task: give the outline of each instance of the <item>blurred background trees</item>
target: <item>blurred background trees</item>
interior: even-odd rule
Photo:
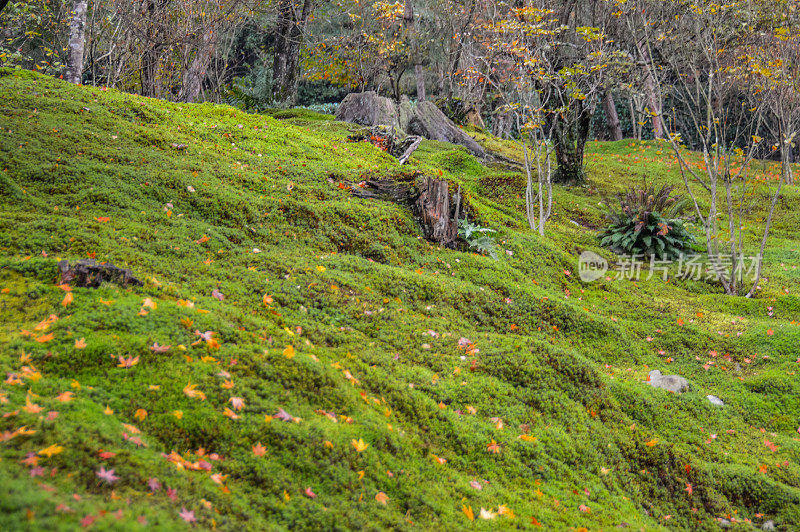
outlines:
[[[558,164],[553,181],[582,183],[582,145],[589,139],[609,140],[667,138],[671,126],[689,147],[701,147],[702,139],[690,120],[700,104],[689,97],[702,81],[694,74],[707,68],[709,58],[680,56],[681,42],[691,43],[700,29],[675,16],[683,10],[709,11],[717,4],[704,0],[517,0],[506,2],[477,0],[0,0],[0,65],[35,70],[85,84],[111,87],[148,96],[186,102],[215,101],[253,110],[300,105],[331,113],[347,92],[373,90],[388,97],[432,100],[460,125],[482,128],[500,136],[520,138],[520,116],[539,114],[550,126]],[[770,110],[757,134],[765,140],[756,155],[794,160],[794,135],[798,122],[798,7],[792,0],[742,0],[725,3],[737,16],[718,32],[728,49],[744,51],[769,75],[761,76],[760,90],[770,95]],[[733,106],[729,125],[748,118],[748,105]],[[744,104],[751,97],[742,86],[726,96]]]

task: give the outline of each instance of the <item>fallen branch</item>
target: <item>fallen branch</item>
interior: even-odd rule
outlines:
[[[421,136],[418,136],[413,142],[405,151],[399,159],[399,164],[401,165],[405,164],[414,152],[419,146],[421,144],[422,138]]]

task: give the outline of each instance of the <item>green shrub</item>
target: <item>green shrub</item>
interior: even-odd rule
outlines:
[[[608,212],[606,217],[610,222],[608,226],[600,232],[601,245],[621,255],[635,255],[654,256],[660,259],[668,259],[677,257],[690,245],[695,241],[685,224],[678,216],[685,210],[686,200],[680,196],[670,196],[675,187],[666,185],[657,189],[652,185],[639,188],[631,188],[617,197],[620,206],[614,207],[607,200]]]
[[[459,228],[459,236],[465,240],[469,248],[475,250],[480,253],[485,253],[491,256],[494,260],[498,259],[496,251],[496,243],[494,238],[487,234],[496,232],[491,229],[479,226],[470,222],[466,218],[460,221]]]

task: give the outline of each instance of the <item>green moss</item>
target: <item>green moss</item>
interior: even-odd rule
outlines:
[[[0,129],[0,333],[0,436],[0,481],[8,488],[0,503],[5,529],[75,529],[86,515],[96,517],[95,528],[138,529],[140,516],[159,529],[186,529],[178,510],[193,510],[201,527],[225,529],[524,529],[534,516],[547,529],[611,529],[624,522],[636,528],[715,529],[720,517],[774,521],[788,529],[798,527],[797,429],[800,413],[794,378],[800,306],[797,302],[796,191],[788,187],[765,264],[767,280],[755,299],[731,299],[707,281],[578,281],[577,256],[587,248],[604,255],[591,228],[603,222],[599,199],[638,182],[645,175],[678,185],[681,179],[665,148],[655,143],[591,143],[587,149],[588,187],[555,187],[554,215],[544,239],[527,229],[522,198],[526,179],[518,172],[487,168],[462,149],[426,140],[405,168],[370,144],[344,141],[354,127],[300,109],[270,116],[243,113],[225,106],[168,103],[90,87],[76,87],[28,72],[0,70]],[[410,178],[417,171],[459,184],[480,223],[497,228],[501,260],[439,248],[422,239],[415,219],[400,205],[351,197],[346,187],[372,177]],[[57,260],[91,257],[133,269],[144,287],[75,288],[68,306],[57,283]],[[676,397],[645,384],[650,369],[686,376],[692,391]],[[517,514],[469,524],[461,505],[496,509],[503,503]],[[517,161],[522,153],[515,144],[474,132],[481,143]],[[43,477],[21,460],[52,445],[64,446],[62,453],[38,458]],[[758,235],[764,206],[755,204],[746,222]],[[112,488],[95,476],[101,465],[121,478]],[[224,414],[232,396],[245,400],[236,420]],[[214,331],[218,347],[202,341],[196,332]],[[181,468],[163,457],[174,451],[188,464]],[[270,420],[282,408],[299,421]],[[726,407],[711,406],[707,394],[721,396]],[[370,444],[362,453],[352,446],[354,438]],[[150,494],[149,479],[157,478],[163,487]],[[374,499],[379,491],[389,496],[385,507]],[[486,449],[493,439],[501,448],[497,455]],[[155,342],[171,349],[161,354],[151,349]],[[14,434],[22,425],[35,433]]]

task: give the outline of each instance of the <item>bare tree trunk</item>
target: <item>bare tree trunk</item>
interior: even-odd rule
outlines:
[[[423,101],[426,99],[426,95],[424,73],[423,67],[420,63],[415,66],[415,71],[417,94],[417,101]]]
[[[656,81],[651,66],[651,61],[648,50],[637,43],[637,46],[643,62],[645,71],[644,88],[653,128],[654,138],[659,139],[664,139],[663,126],[661,121],[662,111],[658,95],[656,91]]]
[[[191,64],[184,74],[183,100],[187,102],[196,102],[200,98],[203,83],[206,77],[206,72],[210,64],[216,44],[216,32],[214,28],[206,28],[201,44],[198,45],[196,52]]]
[[[424,101],[426,98],[425,84],[423,67],[420,61],[420,55],[416,31],[416,27],[412,0],[406,0],[405,3],[403,20],[406,26],[413,60],[414,62],[414,68],[418,101]]]
[[[278,13],[273,71],[274,92],[277,100],[280,105],[289,107],[294,105],[297,95],[299,76],[299,60],[304,30],[312,9],[312,0],[303,0],[302,5],[296,4],[294,0],[280,0],[277,5]]]
[[[607,127],[610,140],[615,141],[622,140],[623,136],[619,118],[613,96],[612,92],[610,90],[606,90],[603,96],[602,103],[606,118]]]
[[[64,79],[68,82],[76,84],[80,84],[82,80],[84,48],[85,42],[85,28],[86,24],[88,0],[74,0],[72,12],[73,17],[70,26],[70,34],[68,48],[67,65]]]

